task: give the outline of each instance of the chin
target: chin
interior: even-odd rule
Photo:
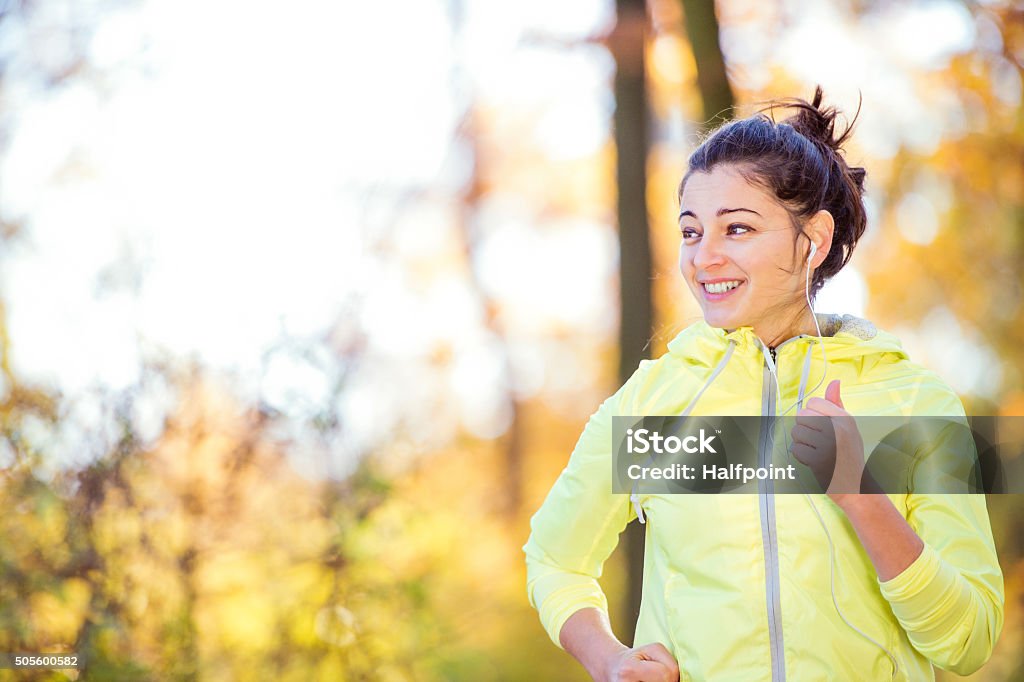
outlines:
[[[704,311],[704,320],[709,326],[717,328],[737,328],[744,325],[735,314],[726,314],[716,311]]]

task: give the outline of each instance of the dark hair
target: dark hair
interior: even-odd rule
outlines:
[[[863,202],[865,171],[862,167],[848,167],[842,153],[842,145],[849,139],[860,110],[860,103],[853,119],[837,137],[835,127],[838,110],[834,107],[821,107],[822,89],[817,85],[812,103],[795,97],[774,101],[751,117],[725,123],[710,134],[690,156],[687,172],[681,180],[678,191],[679,199],[689,177],[696,172],[709,173],[719,165],[733,165],[746,180],[772,192],[789,213],[797,234],[804,234],[802,223],[824,208],[832,215],[835,223],[831,249],[826,259],[814,272],[809,295],[814,296],[826,282],[846,265],[852,256],[854,247],[866,229],[866,214]],[[777,123],[762,112],[778,107],[796,109],[795,114]]]

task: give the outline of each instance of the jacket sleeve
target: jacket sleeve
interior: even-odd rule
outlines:
[[[924,549],[917,559],[897,576],[878,585],[914,647],[938,667],[962,675],[976,671],[989,659],[1002,629],[1004,614],[1004,585],[992,534],[984,495],[977,493],[960,494],[913,492],[907,496],[907,521],[924,542]],[[974,457],[963,448],[973,449],[973,442],[964,444],[962,428],[946,431],[951,435],[932,444],[930,449],[957,448],[954,458],[969,461]],[[950,392],[951,398],[943,401],[945,413],[960,417],[964,414],[959,399]],[[932,404],[932,413],[939,413]]]
[[[564,650],[560,640],[561,628],[571,615],[582,608],[594,607],[608,613],[607,599],[598,583],[604,563],[617,544],[619,534],[636,515],[629,501],[629,494],[612,494],[612,417],[621,413],[622,397],[644,366],[645,362],[631,380],[605,401],[589,419],[569,459],[541,506],[531,519],[531,533],[523,549],[526,555],[528,600],[538,610],[541,622],[554,644]]]

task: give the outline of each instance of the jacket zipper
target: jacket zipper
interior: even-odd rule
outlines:
[[[766,597],[773,682],[785,682],[784,644],[781,617],[779,565],[776,520],[773,489],[773,483],[769,478],[759,482],[759,502],[765,563]],[[766,467],[770,465],[770,455],[773,450],[775,413],[777,409],[776,400],[775,378],[766,361],[763,368],[762,413],[762,427],[759,442],[759,466]],[[774,363],[776,359],[776,349],[769,349]]]

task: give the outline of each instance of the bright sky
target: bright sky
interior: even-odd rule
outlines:
[[[307,338],[325,332],[357,298],[365,315],[359,321],[384,353],[410,354],[410,340],[479,338],[480,318],[465,282],[456,277],[439,280],[427,294],[412,292],[403,273],[387,271],[369,254],[365,194],[368,187],[443,186],[459,174],[450,143],[466,81],[495,106],[519,106],[541,110],[535,137],[553,159],[588,157],[608,136],[610,57],[598,47],[557,53],[518,44],[528,29],[571,40],[600,32],[610,21],[614,10],[608,1],[467,3],[463,38],[456,42],[442,2],[334,3],[299,1],[282,6],[226,0],[211,2],[144,0],[115,9],[43,0],[29,26],[6,17],[0,35],[0,57],[9,63],[4,90],[8,145],[0,163],[0,200],[7,218],[23,218],[29,231],[0,262],[17,371],[58,385],[71,395],[95,383],[117,389],[136,380],[141,347],[163,349],[233,371],[280,408],[299,402],[316,403],[330,388],[315,362],[277,359],[264,367],[264,354],[287,334]],[[807,83],[824,82],[844,105],[864,91],[863,147],[883,158],[900,138],[925,147],[951,126],[946,109],[922,107],[907,78],[907,69],[931,66],[973,39],[968,16],[955,2],[932,3],[856,33],[824,3],[808,2],[791,37],[767,53]],[[578,222],[539,232],[529,212],[501,211],[501,201],[491,205],[489,238],[481,253],[483,283],[525,310],[607,332],[605,281],[615,260],[612,226]],[[482,339],[459,363],[453,382],[471,428],[482,434],[500,432],[504,419],[493,398],[496,357]],[[69,60],[57,28],[76,18],[98,26],[85,51],[99,77],[74,76],[57,89],[39,88],[32,62],[52,68]],[[444,250],[451,217],[436,207],[402,218],[399,247]],[[851,269],[821,295],[819,309],[864,314],[864,281]],[[538,272],[556,272],[559,288],[543,277],[523,278],[517,264],[530,261]],[[381,396],[367,379],[353,393],[371,401]],[[353,409],[368,425],[380,416],[353,399]],[[724,36],[727,52],[754,38],[735,33]],[[920,243],[931,235],[926,222],[906,237]],[[454,80],[456,59],[469,81]],[[921,192],[911,210],[931,201]]]

